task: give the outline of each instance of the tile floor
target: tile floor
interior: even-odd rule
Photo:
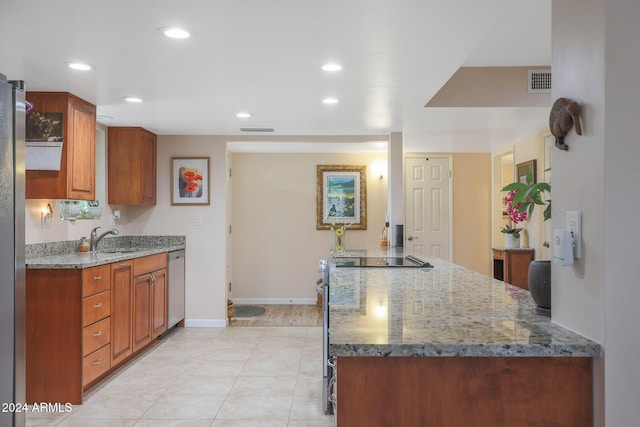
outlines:
[[[313,427],[334,426],[333,416],[325,416],[321,411],[322,357],[322,327],[228,327],[223,328],[180,328],[162,340],[150,350],[90,391],[83,405],[75,405],[70,413],[28,413],[26,426],[119,427],[123,426],[248,427]]]

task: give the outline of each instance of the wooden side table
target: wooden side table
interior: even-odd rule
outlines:
[[[519,287],[528,291],[528,269],[530,262],[534,260],[535,249],[511,249],[493,248],[493,276],[494,278]]]

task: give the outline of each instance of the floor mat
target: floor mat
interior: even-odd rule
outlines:
[[[238,305],[234,307],[235,317],[250,317],[259,316],[265,313],[266,309],[264,307],[251,305]]]

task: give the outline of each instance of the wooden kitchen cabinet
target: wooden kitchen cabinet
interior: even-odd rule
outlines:
[[[152,340],[158,337],[162,332],[166,331],[167,325],[167,253],[134,259],[134,281],[133,304],[134,309],[133,322],[133,348],[134,352],[147,345]]]
[[[57,269],[26,269],[26,387],[27,403],[44,402],[82,404],[83,393],[118,365],[135,356],[136,352],[147,346],[167,329],[167,273],[168,255],[167,252],[84,269],[67,268]]]
[[[147,130],[140,127],[109,127],[108,132],[108,203],[113,204],[139,204],[156,205],[157,152],[157,136]]]
[[[28,403],[42,402],[82,404],[84,388],[110,369],[110,310],[111,304],[110,265],[81,269],[27,269],[26,276],[26,396]]]
[[[111,355],[110,355],[112,367],[117,365],[130,356],[133,352],[132,324],[133,306],[132,299],[133,301],[133,261],[129,260],[111,264],[110,270],[112,287],[111,290],[111,304],[112,308],[111,323]]]
[[[528,269],[529,265],[534,259],[534,249],[499,249],[493,248],[493,270],[494,278],[519,287],[528,291]]]
[[[168,312],[167,305],[168,301],[167,296],[168,289],[167,268],[166,268],[153,272],[154,280],[152,290],[152,297],[151,328],[151,340],[158,338],[161,334],[167,330],[168,318]]]
[[[433,426],[444,427],[477,426],[506,427],[519,426],[593,426],[593,415],[592,359],[587,357],[354,357],[337,357],[337,405],[335,420],[337,426]]]
[[[61,163],[59,171],[47,170],[26,170],[26,199],[64,199],[95,200],[96,116],[96,107],[72,94],[64,92],[27,92],[26,99],[34,105],[32,112],[63,113],[63,139]]]

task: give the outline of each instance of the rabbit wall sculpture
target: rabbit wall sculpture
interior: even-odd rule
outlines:
[[[576,101],[566,98],[558,98],[554,103],[551,110],[549,122],[550,130],[555,139],[555,146],[562,150],[568,150],[568,146],[564,142],[564,138],[574,125],[577,135],[582,135],[582,131],[579,114],[580,112],[580,106]]]

